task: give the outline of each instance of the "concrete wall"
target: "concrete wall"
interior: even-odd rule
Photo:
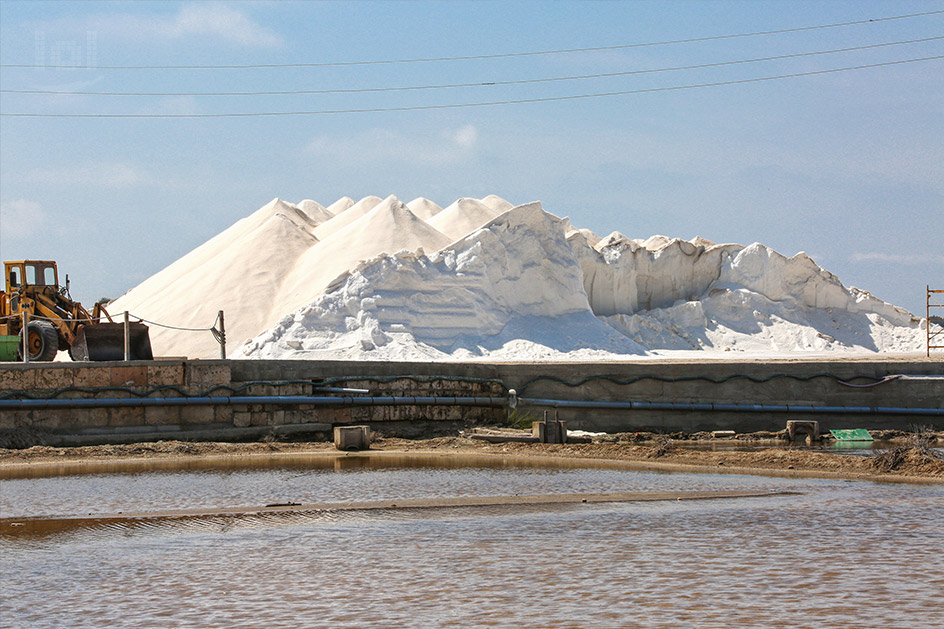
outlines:
[[[944,379],[893,380],[873,387],[851,387],[838,383],[837,378],[861,385],[896,373],[944,377],[944,361],[882,357],[878,359],[835,360],[739,361],[641,360],[628,363],[442,363],[322,361],[162,361],[119,363],[0,364],[0,397],[114,398],[206,396],[232,399],[232,404],[119,408],[17,410],[0,409],[0,445],[22,446],[37,443],[94,443],[176,438],[203,439],[242,439],[303,433],[315,438],[328,438],[334,424],[367,424],[383,434],[412,437],[454,433],[466,425],[502,423],[506,414],[504,409],[417,405],[331,408],[292,404],[239,404],[238,397],[268,395],[298,396],[323,395],[314,386],[322,379],[337,379],[330,385],[369,389],[376,396],[502,396],[513,387],[521,397],[569,400],[810,405],[852,407],[897,407],[944,409]],[[539,419],[545,410],[558,413],[571,429],[616,432],[647,430],[666,432],[728,429],[742,432],[783,429],[787,419],[818,419],[823,429],[840,428],[906,429],[915,424],[944,427],[944,416],[801,414],[754,412],[635,411],[562,409],[522,404],[518,412]]]
[[[22,447],[39,443],[67,445],[128,442],[163,439],[239,440],[304,434],[315,439],[330,439],[334,424],[367,424],[381,434],[411,437],[455,433],[462,428],[477,424],[503,422],[505,409],[431,405],[330,407],[291,403],[240,403],[239,398],[251,396],[339,396],[343,394],[319,392],[313,381],[326,377],[323,370],[306,376],[306,369],[287,369],[285,377],[271,371],[258,377],[250,373],[233,374],[233,361],[192,361],[69,363],[0,364],[0,398],[98,399],[101,403],[93,408],[17,409],[0,407],[0,447]],[[504,396],[501,383],[452,381],[447,378],[420,383],[410,379],[384,378],[384,382],[365,381],[351,376],[334,387],[368,388],[377,396],[442,396],[447,397]],[[186,406],[160,405],[137,407],[113,407],[108,399],[181,398],[190,396],[219,398],[221,403]]]
[[[452,376],[497,379],[523,397],[571,400],[810,405],[818,406],[944,408],[944,380],[895,380],[873,387],[852,387],[841,384],[836,379],[863,385],[896,374],[944,376],[944,361],[919,357],[879,357],[875,359],[763,360],[642,360],[625,363],[435,363],[327,361],[230,361],[235,380],[245,380],[283,377],[327,377],[358,374],[376,376],[403,375],[434,376],[446,373]],[[617,411],[560,409],[556,411],[571,429],[614,432],[645,430],[666,432],[729,429],[741,432],[783,429],[787,419],[818,419],[825,430],[842,428],[907,429],[913,424],[944,426],[944,417],[858,414],[809,416],[778,413],[663,411]],[[556,412],[553,407],[523,405],[520,412],[529,412],[539,420],[545,410]],[[577,387],[567,386],[586,379],[591,379]],[[755,382],[739,376],[747,376],[767,382]],[[715,384],[705,378],[728,381]],[[824,373],[835,377],[816,377]]]

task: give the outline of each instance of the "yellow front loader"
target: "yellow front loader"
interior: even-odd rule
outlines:
[[[16,337],[18,341],[17,359],[22,359],[24,334],[27,340],[29,361],[49,361],[54,359],[58,351],[67,350],[74,361],[122,360],[125,355],[125,323],[115,323],[101,304],[96,303],[91,313],[69,295],[68,277],[65,284],[60,287],[56,263],[52,261],[24,260],[4,262],[4,291],[0,291],[0,337]],[[141,323],[128,323],[130,358],[134,360],[148,360],[153,359],[147,326]],[[23,329],[23,313],[27,314],[27,330]]]

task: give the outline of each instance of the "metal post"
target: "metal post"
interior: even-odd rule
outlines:
[[[22,313],[23,325],[22,324],[23,343],[23,359],[24,363],[30,363],[29,354],[29,333],[28,331],[29,315],[25,309]]]
[[[226,359],[226,339],[225,334],[224,315],[224,311],[220,310],[218,314],[219,324],[219,331],[220,355],[221,359]]]
[[[124,310],[124,361],[130,361],[130,339],[129,316],[129,312]]]

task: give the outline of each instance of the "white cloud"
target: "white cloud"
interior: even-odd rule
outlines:
[[[450,164],[469,159],[478,143],[479,132],[474,125],[467,125],[457,128],[447,128],[436,133],[404,132],[387,129],[373,129],[351,136],[319,136],[312,139],[305,147],[306,152],[346,163],[382,162],[387,161],[424,165]]]
[[[35,202],[20,199],[0,204],[0,233],[4,239],[20,239],[32,236],[44,224],[46,217],[41,205]]]
[[[466,125],[453,132],[453,140],[458,147],[467,148],[472,148],[477,143],[478,137],[478,131],[476,127],[472,125]]]
[[[198,4],[183,5],[172,21],[157,26],[170,37],[175,38],[191,36],[214,35],[224,40],[247,46],[274,47],[282,45],[282,39],[272,31],[257,24],[243,13],[223,4]]]
[[[124,188],[141,185],[151,185],[157,181],[148,173],[122,163],[95,163],[78,166],[53,169],[35,169],[27,172],[23,179],[29,182],[52,186],[57,185],[79,185],[87,187],[98,187],[111,189]]]
[[[887,263],[911,265],[934,264],[944,264],[944,255],[940,255],[928,253],[922,254],[891,254],[875,252],[869,252],[867,253],[856,253],[850,256],[851,262],[883,262]]]
[[[175,14],[162,14],[154,13],[146,15],[129,13],[100,15],[89,20],[88,28],[103,35],[114,37],[141,39],[160,39],[172,41],[188,38],[202,38],[207,37],[247,47],[262,48],[278,48],[285,42],[277,33],[255,22],[245,13],[226,4],[216,3],[191,3],[181,6]]]

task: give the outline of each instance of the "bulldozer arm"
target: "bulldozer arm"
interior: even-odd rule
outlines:
[[[98,324],[79,326],[70,350],[71,357],[76,361],[119,361],[124,359],[124,324],[118,323],[102,323]],[[141,323],[129,323],[130,360],[152,360],[153,356],[149,338],[148,327]]]

